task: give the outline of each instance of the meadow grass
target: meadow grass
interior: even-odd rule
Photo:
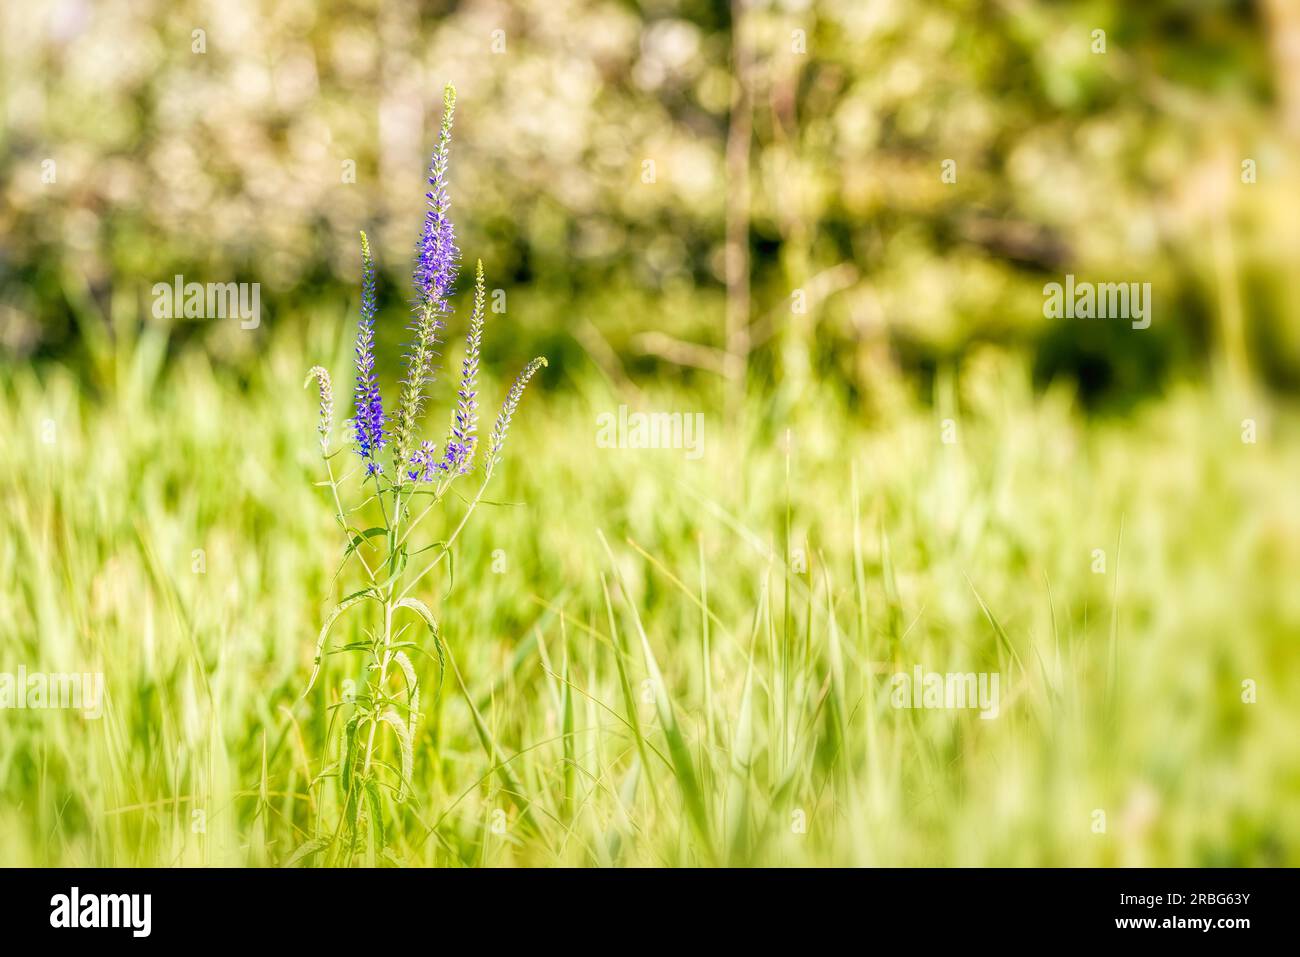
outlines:
[[[1300,864],[1300,821],[1288,811],[1300,788],[1300,674],[1297,670],[1300,442],[1293,413],[1213,387],[1185,387],[1121,420],[1085,420],[1063,389],[1036,396],[1016,361],[1003,358],[945,378],[934,407],[899,389],[870,417],[828,387],[778,406],[755,389],[738,424],[721,422],[722,395],[710,386],[649,388],[646,408],[706,412],[704,453],[597,448],[595,417],[627,401],[591,368],[561,368],[521,411],[508,455],[446,566],[419,589],[439,620],[450,659],[414,655],[424,695],[409,798],[388,823],[380,862],[408,865],[1121,865]],[[119,342],[80,378],[61,365],[7,368],[0,380],[0,670],[103,671],[109,700],[100,721],[62,710],[0,711],[0,842],[11,865],[276,865],[286,863],[340,799],[319,777],[346,679],[365,683],[358,658],[329,654],[311,695],[302,698],[325,611],[357,584],[337,574],[340,535],[321,479],[314,395],[303,391],[304,355],[327,357],[336,382],[348,381],[349,328],[339,316],[315,321],[309,344],[269,331],[261,359],[243,381],[191,348],[164,364],[161,337]],[[1000,714],[891,707],[890,674],[919,664],[934,672],[996,672],[1002,677]],[[361,620],[340,618],[331,647],[362,639]],[[1259,420],[1259,443],[1242,444],[1241,419]],[[1257,701],[1242,702],[1244,680],[1256,682]],[[401,763],[390,739],[379,760]]]

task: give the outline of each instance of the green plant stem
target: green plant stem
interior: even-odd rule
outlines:
[[[426,575],[448,554],[451,546],[465,526],[480,500],[490,479],[490,473],[484,479],[462,518],[456,528],[444,543],[440,553],[424,569],[409,582],[400,594],[399,599],[405,598],[420,580]]]
[[[345,533],[345,538],[350,541],[347,530],[347,524],[338,490],[337,483],[332,468],[327,440],[322,438],[321,445],[330,485],[336,508],[336,516]],[[362,542],[354,550],[366,571],[373,585],[376,581],[374,573],[360,551]]]
[[[391,598],[384,603],[385,619],[384,651],[380,664],[380,670],[378,679],[372,687],[371,702],[372,712],[366,750],[366,757],[363,768],[363,776],[368,774],[372,763],[374,740],[378,722],[376,715],[379,705],[379,696],[382,691],[388,665],[391,659],[391,629],[393,606]]]
[[[445,485],[439,488],[431,498],[429,505],[411,522],[407,532],[397,544],[399,548],[403,545],[429,512],[432,509],[441,502],[447,486]]]

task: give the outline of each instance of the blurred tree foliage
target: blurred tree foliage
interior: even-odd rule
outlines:
[[[482,256],[515,335],[497,347],[662,374],[724,366],[728,212],[747,224],[753,381],[777,383],[794,395],[809,377],[835,377],[867,397],[880,383],[929,374],[983,344],[1031,352],[1040,381],[1069,374],[1091,400],[1131,400],[1173,375],[1198,375],[1215,364],[1289,388],[1300,386],[1300,303],[1287,280],[1297,250],[1300,14],[1288,0],[1040,3],[1027,0],[757,0],[624,3],[617,0],[330,0],[37,0],[0,11],[0,237],[0,356],[69,358],[136,325],[152,324],[150,286],[172,280],[261,282],[264,329],[242,337],[212,323],[175,323],[173,344],[200,338],[216,357],[238,365],[256,354],[256,337],[358,300],[358,228],[370,230],[386,275],[383,302],[393,343],[399,338],[424,174],[445,80],[460,90],[452,179],[454,214],[467,260]],[[1071,272],[1086,280],[1152,282],[1155,302],[1152,329],[1043,319],[1041,286]],[[748,140],[748,203],[727,175],[727,141]],[[732,62],[737,49],[746,57],[743,98]],[[752,131],[737,128],[736,102],[752,112]]]

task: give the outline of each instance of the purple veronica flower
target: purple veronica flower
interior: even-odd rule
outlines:
[[[449,311],[448,297],[457,274],[459,255],[449,214],[448,168],[455,101],[455,89],[449,83],[444,92],[444,110],[438,143],[431,160],[426,197],[428,205],[420,239],[416,247],[413,281],[416,290],[415,319],[411,327],[416,336],[406,355],[407,370],[398,418],[397,456],[404,466],[413,441],[427,386],[432,379],[444,314]]]
[[[356,445],[370,476],[383,473],[377,454],[393,439],[395,481],[399,484],[407,479],[429,483],[451,474],[467,474],[472,468],[478,437],[477,377],[485,318],[485,282],[481,260],[477,265],[474,302],[453,423],[441,456],[433,443],[426,441],[415,447],[417,426],[432,377],[451,290],[457,276],[459,256],[449,212],[448,168],[456,92],[449,83],[444,92],[444,109],[437,146],[431,160],[426,197],[428,206],[416,251],[413,278],[416,293],[413,329],[415,336],[405,356],[407,368],[393,430],[389,428],[375,374],[376,270],[366,234],[362,232],[363,276],[360,317],[356,341],[356,379],[353,423]],[[483,465],[486,481],[500,459],[509,426],[529,381],[548,360],[538,356],[526,365],[510,389],[492,429]],[[317,380],[320,387],[320,431],[323,445],[327,444],[333,413],[333,397],[328,373],[321,367],[313,367],[307,381]]]
[[[424,441],[419,448],[410,455],[410,464],[414,468],[408,468],[407,475],[410,479],[425,482],[434,482],[440,469],[436,448],[431,441]]]
[[[376,312],[376,285],[375,266],[366,235],[362,232],[363,277],[360,318],[356,343],[356,383],[354,401],[354,421],[357,450],[366,464],[367,474],[382,473],[383,469],[376,459],[377,454],[385,445],[385,417],[381,396],[374,373],[374,323]]]
[[[431,306],[441,312],[448,311],[447,297],[458,273],[459,251],[455,244],[454,226],[449,217],[449,202],[446,177],[446,154],[448,143],[440,140],[438,151],[434,156],[428,181],[432,189],[425,194],[428,205],[420,239],[416,247],[416,262],[413,274],[413,282],[417,293],[416,308]]]
[[[444,110],[438,142],[430,163],[428,179],[429,190],[425,195],[428,205],[420,239],[416,248],[416,261],[413,278],[417,294],[417,307],[431,302],[444,312],[448,308],[446,300],[458,272],[459,252],[454,240],[454,227],[449,217],[450,203],[448,172],[452,125],[454,117],[455,89],[449,84],[444,91]]]
[[[478,260],[476,272],[474,305],[466,343],[466,352],[462,365],[462,374],[455,417],[447,442],[443,460],[438,467],[445,473],[466,474],[470,471],[477,441],[478,406],[477,401],[477,376],[486,309],[485,279],[481,260]]]

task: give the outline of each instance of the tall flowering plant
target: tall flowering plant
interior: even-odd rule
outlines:
[[[387,414],[375,371],[376,269],[368,238],[362,233],[362,292],[355,350],[354,414],[346,433],[360,463],[349,473],[359,475],[365,498],[350,508],[343,503],[350,475],[336,476],[336,461],[345,449],[332,447],[333,393],[329,372],[316,365],[305,384],[318,383],[320,444],[336,518],[345,535],[342,570],[355,561],[364,584],[337,603],[328,614],[316,639],[313,671],[304,698],[311,691],[326,653],[357,652],[366,658],[362,687],[348,686],[330,724],[339,724],[336,759],[324,766],[314,785],[332,777],[337,781],[341,814],[331,828],[317,820],[317,834],[293,854],[294,862],[324,851],[334,862],[346,862],[363,852],[372,863],[385,851],[385,819],[392,800],[401,805],[412,791],[414,744],[420,713],[420,690],[412,654],[425,653],[437,661],[440,684],[446,651],[434,614],[416,594],[417,587],[445,559],[479,502],[500,459],[508,430],[528,383],[547,359],[535,357],[521,371],[505,397],[477,467],[478,367],[486,315],[485,279],[481,261],[477,264],[471,314],[450,430],[440,445],[420,435],[460,260],[451,218],[448,174],[455,101],[454,87],[446,86],[440,132],[428,175],[427,209],[415,253],[413,315],[401,387],[393,416]],[[419,547],[416,532],[457,482],[478,477],[477,487],[450,533],[444,539]],[[372,611],[365,639],[326,649],[336,620],[353,608]],[[391,734],[400,755],[400,767],[382,760],[383,733]],[[362,529],[355,518],[364,511],[373,514],[376,502],[382,523]],[[426,642],[407,637],[411,623],[429,636]]]

